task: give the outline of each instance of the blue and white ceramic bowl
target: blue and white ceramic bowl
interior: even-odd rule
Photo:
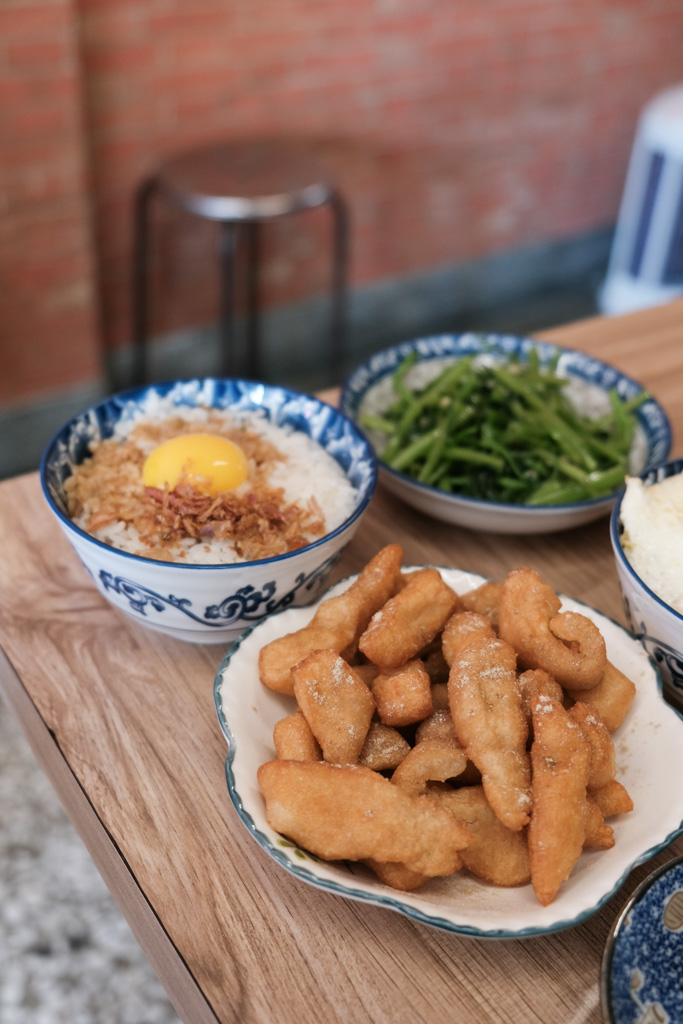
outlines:
[[[365,436],[348,418],[329,405],[303,393],[261,383],[229,379],[204,379],[168,383],[133,389],[110,397],[74,416],[56,434],[43,455],[40,472],[44,496],[65,533],[99,590],[111,603],[143,625],[186,641],[231,643],[247,628],[276,610],[308,604],[317,597],[353,535],[372,496],[377,480],[377,460]],[[111,437],[116,422],[135,413],[153,392],[179,406],[204,406],[212,408],[263,412],[272,423],[306,433],[337,461],[357,493],[352,513],[333,531],[313,543],[288,554],[252,562],[216,565],[165,563],[112,548],[79,529],[68,517],[63,483],[87,454],[90,440]]]
[[[491,359],[527,358],[531,350],[538,352],[541,362],[546,364],[559,352],[558,374],[568,377],[567,396],[582,413],[598,416],[609,411],[608,391],[614,387],[623,400],[643,392],[642,386],[616,369],[588,355],[540,341],[509,335],[465,333],[428,337],[403,343],[377,353],[354,370],[343,387],[340,403],[341,410],[357,423],[364,414],[381,414],[393,400],[392,375],[408,354],[417,352],[419,359],[406,377],[407,387],[423,387],[448,364],[467,355],[481,355]],[[581,525],[608,514],[619,492],[601,498],[563,505],[534,507],[480,500],[448,493],[421,483],[380,461],[380,480],[383,486],[410,505],[439,520],[478,530],[515,534],[551,532]],[[671,446],[671,429],[666,413],[654,399],[648,399],[637,410],[637,427],[631,453],[630,473],[639,475],[667,459]],[[380,451],[386,438],[367,430],[370,439]]]
[[[639,886],[618,917],[608,937],[602,962],[601,994],[604,1019],[611,1024],[670,1024],[683,1020],[683,858],[678,858],[659,867]]]
[[[622,533],[621,510],[622,498],[620,497],[613,509],[610,527],[611,540],[616,562],[617,573],[627,620],[631,630],[641,642],[658,667],[662,678],[664,694],[674,705],[683,711],[683,616],[654,593],[634,570],[625,554],[621,540]],[[644,484],[648,486],[683,472],[683,459],[677,459],[649,471],[641,476]]]

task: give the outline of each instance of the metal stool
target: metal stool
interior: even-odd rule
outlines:
[[[246,308],[247,376],[256,380],[261,374],[260,341],[260,298],[258,272],[260,227],[265,221],[327,205],[333,218],[332,284],[330,338],[331,380],[340,380],[345,332],[348,247],[348,214],[346,204],[337,188],[330,182],[314,141],[267,139],[209,145],[168,160],[152,177],[143,181],[136,192],[134,214],[133,301],[133,333],[134,351],[133,384],[147,383],[148,370],[147,347],[149,327],[147,289],[149,269],[151,201],[157,196],[192,214],[220,224],[219,248],[221,304],[220,308],[221,376],[234,374],[234,317],[235,261],[239,233],[243,231],[246,257]]]

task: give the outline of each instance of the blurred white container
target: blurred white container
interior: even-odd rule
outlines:
[[[683,714],[683,615],[655,593],[634,570],[622,546],[622,525],[621,520],[622,494],[613,508],[610,527],[610,534],[626,618],[632,633],[640,640],[652,660],[658,667],[663,686],[663,693],[669,702]],[[651,486],[671,477],[683,473],[683,459],[675,459],[640,475],[645,486]]]
[[[683,83],[658,94],[644,109],[639,120],[631,156],[606,278],[598,299],[601,311],[608,315],[625,313],[666,302],[683,293]]]

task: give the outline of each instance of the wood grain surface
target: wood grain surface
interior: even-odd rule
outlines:
[[[213,705],[212,683],[224,651],[220,646],[185,644],[139,626],[100,597],[48,509],[35,473],[0,484],[0,542],[4,554],[0,579],[0,641],[7,659],[0,659],[0,683],[37,755],[183,1019],[190,1024],[209,1022],[431,1022],[457,1020],[504,1022],[600,1022],[598,982],[601,954],[611,923],[634,887],[655,865],[683,851],[682,840],[633,873],[607,905],[581,926],[543,938],[501,941],[469,939],[427,927],[385,909],[357,903],[308,887],[275,864],[248,835],[229,802],[224,774],[225,746]],[[605,519],[575,530],[536,537],[512,537],[474,532],[435,522],[393,500],[379,488],[336,576],[357,571],[384,543],[401,541],[406,563],[452,565],[500,580],[509,569],[525,563],[538,570],[554,587],[624,622]],[[645,384],[667,409],[674,429],[674,455],[683,455],[683,301],[627,317],[586,321],[540,336],[599,356]]]

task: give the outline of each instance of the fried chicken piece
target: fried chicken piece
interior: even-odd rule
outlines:
[[[257,773],[257,781],[266,802],[266,815],[270,827],[324,860],[356,860],[398,863],[426,877],[451,874],[462,866],[459,851],[472,842],[472,835],[452,814],[427,796],[410,796],[383,776],[361,766],[334,765],[323,762],[298,762],[273,760],[260,766]]]
[[[428,876],[410,869],[405,864],[381,862],[369,857],[363,862],[375,872],[383,883],[395,889],[406,892],[414,890],[429,880]]]
[[[595,709],[585,703],[577,702],[569,711],[570,717],[577,722],[590,746],[591,755],[589,776],[587,786],[589,792],[602,788],[616,778],[616,758],[614,746],[611,736]]]
[[[467,756],[464,749],[458,746],[430,741],[422,741],[411,749],[393,773],[391,781],[412,795],[416,796],[426,792],[428,781],[439,781],[443,782],[461,775],[467,765]]]
[[[450,709],[447,707],[435,709],[432,714],[419,723],[416,730],[415,738],[416,744],[427,742],[464,749],[455,729]],[[465,769],[458,776],[458,784],[466,786],[481,784],[481,774],[474,764],[468,759]]]
[[[415,738],[417,743],[424,741],[439,743],[443,745],[462,746],[456,732],[451,713],[449,708],[436,709],[428,716],[421,721],[417,727]]]
[[[383,607],[400,586],[402,550],[399,544],[391,544],[384,548],[368,562],[352,585],[345,592],[321,602],[313,620],[314,625],[338,629],[343,622],[352,636],[349,641],[340,651],[346,660],[352,660],[358,649],[358,642],[374,614]]]
[[[474,611],[457,611],[449,618],[444,627],[442,634],[442,648],[445,661],[450,667],[460,650],[476,637],[491,638],[497,636],[489,620],[479,613]]]
[[[432,684],[431,688],[432,704],[434,711],[442,710],[446,710],[450,713],[447,682],[442,683],[436,683]]]
[[[590,689],[603,676],[606,663],[606,647],[604,639],[598,628],[588,617],[574,611],[565,611],[551,618],[548,624],[550,632],[574,656],[559,671],[556,666],[552,673],[561,685],[566,686],[570,685],[577,691]],[[554,660],[561,660],[557,649],[548,665],[552,666]],[[577,658],[579,664],[574,664]]]
[[[294,691],[291,669],[313,651],[319,649],[341,650],[349,640],[349,631],[343,626],[338,629],[317,626],[312,622],[300,630],[275,639],[260,649],[258,662],[261,682],[274,691],[293,696]]]
[[[448,686],[450,706],[457,735],[465,746],[469,757],[481,773],[484,792],[497,817],[508,829],[519,830],[528,824],[531,805],[529,760],[526,749],[528,729],[521,702],[521,695],[516,673],[516,655],[514,649],[504,641],[496,638],[478,638],[466,646],[456,657],[451,667]]]
[[[561,602],[553,590],[531,569],[524,567],[511,571],[503,582],[499,610],[499,635],[516,649],[521,669],[544,669],[563,687],[581,691],[595,686],[603,674],[606,662],[605,642],[597,626],[589,618],[574,612],[559,613]]]
[[[590,767],[590,747],[581,730],[560,703],[540,694],[532,707],[534,736],[531,753],[533,808],[528,833],[532,884],[539,902],[544,906],[549,905],[575,866],[584,844],[587,800],[586,796]]]
[[[277,758],[282,760],[317,761],[322,760],[322,753],[319,745],[312,731],[301,710],[297,710],[276,723],[273,730],[273,740]]]
[[[550,674],[541,669],[530,669],[520,674],[518,678],[522,699],[522,707],[527,720],[529,732],[529,739],[533,740],[533,732],[532,709],[537,696],[544,695],[562,704],[564,700],[564,694],[563,690]]]
[[[623,784],[614,778],[604,786],[592,792],[591,796],[599,806],[604,818],[608,818],[619,814],[628,813],[633,810],[634,806],[633,800]]]
[[[396,729],[379,722],[372,721],[357,763],[376,771],[382,771],[397,768],[409,752],[411,748],[408,742]]]
[[[612,828],[604,822],[604,817],[599,805],[593,797],[588,795],[586,801],[584,825],[584,848],[611,849],[615,844],[614,833]]]
[[[428,792],[454,814],[459,821],[475,836],[475,841],[468,847],[460,851],[463,866],[480,878],[492,884],[507,887],[524,885],[530,881],[530,863],[526,830],[514,831],[505,827],[494,813],[487,800],[482,785],[466,786],[455,789],[448,786],[429,785]]]
[[[581,701],[595,708],[610,733],[614,732],[621,725],[633,702],[636,692],[635,684],[608,660],[606,664],[600,681],[592,688],[580,691],[567,687],[566,692],[572,699]]]
[[[448,678],[449,666],[444,656],[438,636],[434,642],[437,646],[432,649],[428,649],[427,653],[422,652],[420,658],[429,676],[433,686],[446,684]]]
[[[527,719],[531,721],[532,708],[538,695],[544,695],[561,704],[563,703],[564,696],[562,688],[550,674],[540,669],[531,669],[520,674],[518,678],[522,699],[522,706]]]
[[[359,648],[370,661],[384,669],[396,668],[413,658],[434,639],[459,603],[459,597],[445,582],[437,569],[427,568],[415,572],[403,588],[378,611],[373,616],[359,641]]]
[[[291,670],[296,700],[320,747],[325,761],[337,764],[357,764],[364,745],[375,710],[375,702],[367,686],[340,655],[330,650],[319,650],[311,653]]]
[[[258,662],[261,682],[272,690],[290,695],[294,694],[291,668],[316,649],[328,649],[343,653],[348,659],[356,649],[358,639],[367,626],[374,613],[381,609],[395,591],[399,581],[402,550],[398,544],[392,544],[384,548],[366,565],[357,578],[343,593],[322,601],[309,624],[296,632],[275,639],[261,649]]]
[[[420,721],[432,713],[432,689],[429,677],[420,659],[413,659],[395,670],[380,671],[372,683],[372,692],[380,719],[384,724],[395,727],[403,727]]]
[[[368,662],[358,663],[356,661],[352,661],[351,663],[356,673],[366,684],[370,689],[379,671],[378,667]]]
[[[496,632],[498,628],[499,607],[502,590],[502,584],[487,581],[476,588],[460,596],[463,610],[475,612],[485,617],[489,621]]]
[[[586,822],[585,826],[586,832],[584,846],[591,846],[605,849],[610,848],[615,844],[614,832],[612,828],[605,823],[605,819],[620,814],[628,813],[633,810],[633,801],[624,786],[614,778],[600,787],[588,792],[587,797]]]

